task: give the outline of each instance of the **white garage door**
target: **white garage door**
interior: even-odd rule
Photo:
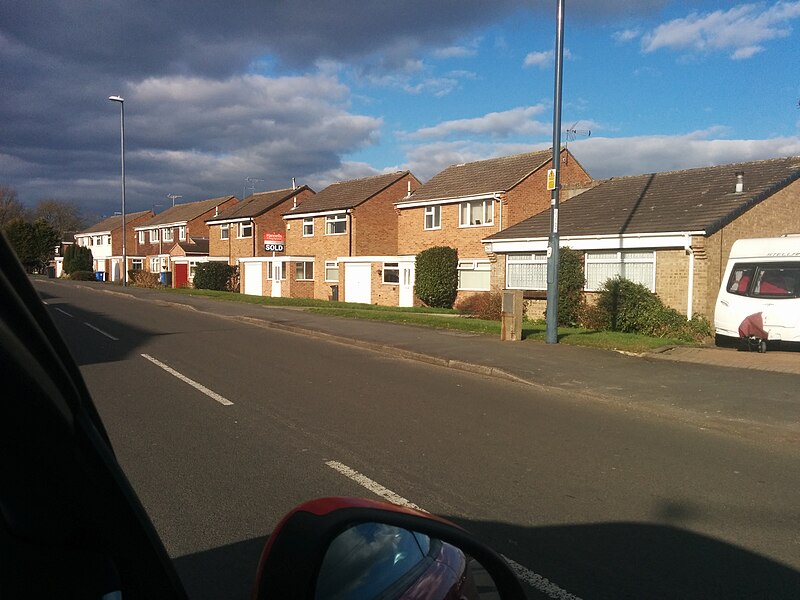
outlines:
[[[368,263],[345,263],[345,280],[344,301],[349,302],[371,303],[371,265]]]
[[[262,262],[245,262],[244,265],[244,294],[261,296],[263,292],[262,271]]]

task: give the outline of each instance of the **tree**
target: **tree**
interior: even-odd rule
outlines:
[[[31,223],[18,218],[6,225],[5,232],[10,243],[27,272],[31,273],[43,271],[54,255],[56,246],[60,243],[60,237],[54,228],[45,221],[41,219]]]
[[[415,294],[425,304],[432,307],[451,308],[456,297],[458,285],[458,255],[456,249],[443,246],[429,248],[421,252],[416,256],[415,275]]]
[[[82,271],[93,271],[93,255],[91,250],[86,247],[74,244],[67,246],[64,254],[63,269],[64,273],[69,275],[75,272]]]
[[[58,232],[59,236],[62,240],[69,234],[73,234],[83,229],[86,225],[86,221],[82,214],[79,206],[75,203],[51,198],[42,200],[35,207],[32,212],[34,220],[39,219],[43,219],[53,227]]]
[[[204,289],[222,291],[232,291],[230,285],[231,279],[236,275],[236,267],[220,262],[207,262],[198,264],[196,268],[194,277],[193,284],[196,289]]]
[[[558,304],[558,326],[574,326],[579,323],[585,302],[584,296],[585,278],[583,270],[583,254],[568,247],[562,247],[559,252]]]
[[[0,229],[4,230],[9,223],[16,219],[25,219],[26,215],[26,209],[18,199],[16,189],[7,185],[0,184]]]

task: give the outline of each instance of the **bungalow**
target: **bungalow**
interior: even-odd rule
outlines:
[[[386,262],[397,263],[397,224],[394,203],[418,187],[421,183],[408,170],[334,183],[282,215],[285,223],[284,254],[274,256],[242,259],[242,291],[249,294],[326,299],[340,299],[339,290],[342,285],[342,299],[358,302],[372,302],[372,272],[383,271],[384,257],[394,258]],[[340,271],[340,259],[351,257],[381,257],[377,263],[364,259],[358,262],[350,262]],[[399,282],[385,282],[388,289],[379,291],[387,296],[392,292],[399,299]],[[281,245],[276,237],[274,247]]]
[[[93,257],[93,268],[103,280],[121,281],[122,249],[122,215],[114,215],[74,235],[75,243],[91,249]],[[143,265],[143,257],[136,252],[134,227],[153,218],[153,213],[150,209],[146,211],[136,212],[126,214],[125,228],[126,232],[126,244],[127,270],[136,269],[141,269]]]
[[[145,257],[144,269],[154,273],[164,273],[167,279],[171,279],[171,271],[170,252],[177,242],[187,242],[191,237],[208,238],[208,228],[205,221],[237,203],[238,199],[234,195],[176,205],[168,209],[135,227],[136,237],[136,253]]]
[[[559,217],[560,245],[584,252],[585,289],[590,298],[608,279],[619,275],[644,285],[658,294],[665,303],[687,315],[703,314],[711,319],[720,283],[733,242],[740,238],[771,237],[800,230],[800,156],[609,179],[561,205]],[[493,273],[505,288],[526,290],[526,297],[539,299],[531,309],[539,316],[544,308],[546,281],[546,253],[550,228],[549,215],[547,211],[485,238],[483,242],[493,261]]]
[[[459,288],[458,299],[482,291],[488,291],[497,287],[492,280],[490,262],[482,243],[483,239],[548,208],[551,194],[547,187],[547,171],[552,167],[552,150],[536,152],[453,165],[436,175],[428,182],[395,204],[398,212],[398,253],[414,255],[431,246],[448,246],[458,249]],[[566,148],[561,153],[562,198],[579,193],[591,185],[592,179]]]

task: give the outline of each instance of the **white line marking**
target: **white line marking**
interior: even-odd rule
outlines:
[[[394,504],[426,512],[428,512],[399,495],[364,475],[337,461],[327,461],[325,464],[336,471],[354,481],[363,487],[377,495]]]
[[[141,354],[141,356],[182,381],[183,381],[219,403],[226,406],[233,405],[233,402],[189,378],[147,354]]]
[[[368,490],[394,504],[415,509],[424,512],[429,512],[355,470],[337,461],[326,461],[326,465],[357,483]],[[526,583],[538,591],[555,600],[581,600],[580,598],[566,591],[544,577],[526,568],[505,556],[501,555],[522,582]]]
[[[69,317],[73,317],[73,315],[72,315],[66,311],[58,307],[55,307],[55,311],[56,310],[60,312]]]
[[[115,337],[87,322],[83,323],[90,328],[114,341],[120,341]]]

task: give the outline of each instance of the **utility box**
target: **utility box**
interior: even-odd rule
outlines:
[[[523,294],[522,290],[503,290],[502,295],[501,320],[501,340],[506,341],[520,341],[522,337],[523,311]]]

